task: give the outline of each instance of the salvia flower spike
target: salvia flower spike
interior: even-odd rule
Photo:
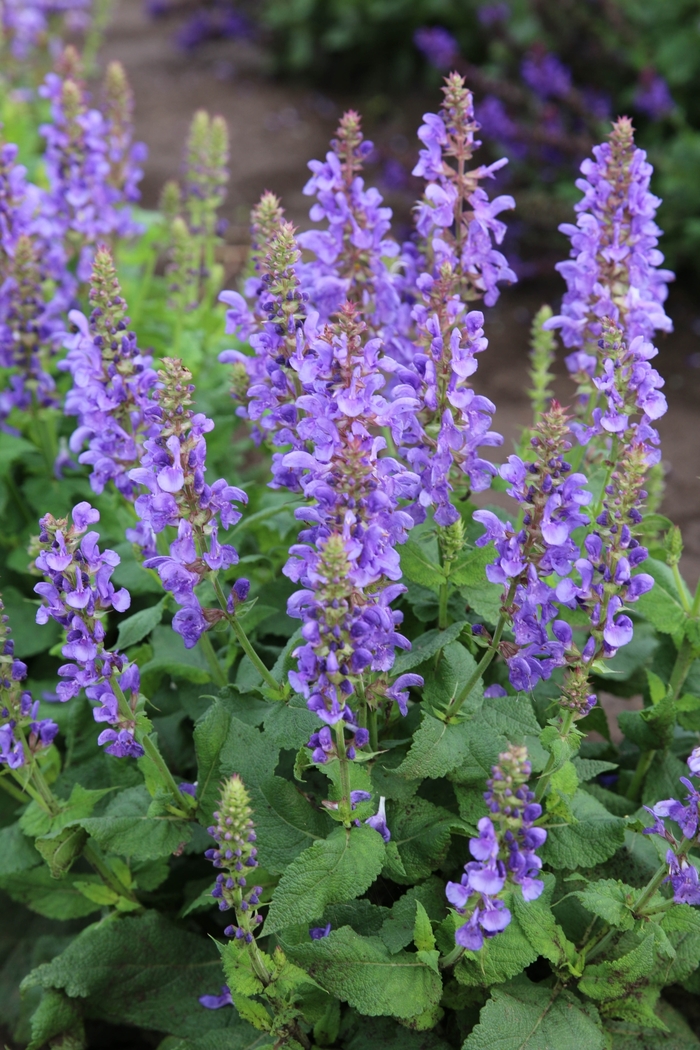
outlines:
[[[226,935],[250,943],[253,939],[255,931],[262,920],[256,909],[263,889],[257,885],[251,885],[254,870],[258,865],[255,833],[249,795],[241,778],[236,773],[222,783],[219,805],[213,816],[216,823],[208,828],[208,832],[217,841],[217,846],[206,851],[205,855],[219,871],[212,894],[217,899],[220,911],[234,910],[236,922],[226,927]]]

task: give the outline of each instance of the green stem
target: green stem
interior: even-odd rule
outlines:
[[[370,745],[371,751],[375,753],[379,751],[378,736],[377,713],[376,709],[369,707],[368,710],[368,726],[370,737]]]
[[[18,771],[13,771],[13,775],[18,784],[22,802],[26,803],[25,795],[29,795],[49,816],[53,816],[54,812],[47,804],[44,798],[28,780],[24,781]],[[14,792],[10,791],[10,784],[5,784],[6,789],[14,796]]]
[[[447,579],[439,586],[439,603],[438,626],[440,630],[445,630],[448,625],[448,589],[449,585]]]
[[[26,803],[26,799],[23,791],[4,775],[0,775],[0,786],[13,798],[21,803]]]
[[[351,814],[350,783],[349,768],[344,735],[344,724],[342,720],[335,725],[336,747],[339,763],[341,794],[342,795],[339,806],[341,815],[346,826],[350,826]]]
[[[267,685],[274,693],[277,698],[283,697],[283,692],[280,686],[275,680],[270,672],[254,649],[243,628],[235,616],[231,616],[229,620],[237,639],[243,650],[256,668]]]
[[[694,649],[687,637],[685,637],[678,651],[669,683],[669,689],[671,697],[674,701],[678,699],[692,664],[695,657]],[[644,781],[657,750],[647,750],[640,754],[635,771],[627,792],[627,798],[636,802],[641,797]]]
[[[690,611],[690,616],[693,618],[697,617],[700,613],[700,581],[698,581],[691,610]]]
[[[83,848],[83,855],[88,862],[102,879],[106,885],[119,895],[136,903],[140,903],[132,890],[125,885],[108,864],[96,845],[89,840]]]
[[[657,871],[643,890],[632,908],[633,914],[640,914],[645,905],[654,895],[668,873],[668,863],[662,863]],[[676,856],[685,853],[692,844],[693,840],[686,837],[680,843],[674,850]]]
[[[554,768],[556,761],[554,754],[550,752],[550,755],[546,766],[539,778],[536,789],[536,800],[539,802],[543,798],[552,776],[555,771]],[[559,734],[562,741],[567,738],[574,719],[574,711],[570,709],[565,712],[562,722],[561,729]]]
[[[228,684],[227,676],[218,659],[209,635],[206,632],[201,635],[199,640],[200,646],[206,658],[212,673],[213,678],[216,683],[222,687]]]
[[[688,599],[685,585],[680,573],[678,563],[674,561],[671,567],[678,593],[679,599],[684,610],[688,616],[693,615],[691,611],[692,607]]]
[[[605,925],[598,936],[594,941],[590,949],[586,951],[584,956],[586,964],[605,950],[618,931],[614,928],[611,928]]]
[[[502,611],[490,646],[460,692],[453,701],[446,713],[445,720],[452,718],[457,714],[475,686],[496,655],[499,643],[508,618],[506,613]],[[506,605],[510,603],[515,586],[513,583],[506,601]]]
[[[144,734],[139,741],[143,747],[147,755],[157,770],[165,787],[168,789],[175,800],[178,808],[181,812],[186,804],[186,796],[181,792],[158,748],[150,736]]]
[[[457,946],[447,955],[440,959],[438,965],[440,969],[446,969],[452,966],[459,961],[465,950],[463,947]]]

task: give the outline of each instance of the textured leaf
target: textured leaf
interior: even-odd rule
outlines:
[[[311,734],[318,730],[318,716],[309,710],[303,697],[294,694],[287,703],[274,703],[265,718],[264,725],[266,737],[278,748],[283,749],[296,750],[306,744]]]
[[[397,771],[402,776],[411,779],[442,777],[462,764],[469,753],[469,737],[475,731],[469,722],[462,722],[455,724],[448,724],[424,712],[420,725],[414,734],[411,746],[407,756]]]
[[[606,879],[599,879],[590,883],[582,890],[575,893],[576,897],[589,912],[602,918],[611,925],[624,930],[631,929],[634,924],[634,919],[630,909],[639,893],[618,880]]]
[[[435,707],[443,711],[459,694],[464,684],[469,680],[476,668],[476,662],[470,652],[460,642],[452,642],[443,649],[442,656],[434,673],[427,677],[423,691],[424,706]],[[463,714],[473,713],[480,705],[483,695],[483,685],[479,679],[461,708]]]
[[[10,586],[3,586],[2,595],[5,612],[10,618],[15,655],[22,660],[50,649],[60,638],[61,630],[58,624],[52,620],[38,628],[36,622],[36,613],[39,602],[33,599],[27,599],[20,591]]]
[[[283,872],[294,859],[313,842],[325,838],[334,825],[328,814],[315,809],[290,782],[275,775],[251,789],[251,798],[254,811],[258,843],[259,859],[264,868],[274,874]]]
[[[416,947],[419,952],[429,952],[435,949],[435,940],[430,919],[425,909],[420,900],[416,900],[416,914],[413,939]]]
[[[595,1009],[577,999],[572,993],[539,986],[522,976],[501,988],[494,988],[490,999],[481,1011],[479,1022],[463,1045],[463,1050],[605,1050],[607,1042],[599,1025]]]
[[[458,621],[444,630],[431,630],[420,636],[413,641],[411,651],[400,653],[394,664],[393,673],[398,675],[407,671],[433,656],[451,642],[455,641],[467,623],[467,621]]]
[[[37,1050],[61,1034],[75,1037],[74,1045],[79,1046],[84,1035],[83,1023],[79,1004],[69,998],[61,992],[54,989],[48,989],[43,993],[41,1001],[31,1018],[31,1026],[32,1040],[26,1050]]]
[[[450,812],[419,797],[414,797],[407,802],[401,804],[389,802],[387,806],[387,821],[392,834],[391,842],[396,846],[405,874],[400,880],[414,883],[427,878],[440,864],[446,855],[450,842],[450,829],[461,822]]]
[[[224,1029],[231,1026],[249,1034],[250,1044],[254,1044],[257,1033],[238,1019],[233,1011],[205,1011],[197,1008],[197,996],[218,991],[222,982],[219,954],[210,940],[182,930],[154,911],[149,911],[139,916],[104,920],[83,930],[60,956],[33,971],[25,981],[23,986],[62,989],[68,996],[84,998],[86,1014],[119,1024],[132,1024],[184,1037],[202,1035],[205,1028]]]
[[[85,916],[99,910],[100,905],[87,899],[74,885],[70,878],[58,880],[53,878],[47,867],[43,866],[23,872],[0,877],[0,887],[14,900],[24,904],[33,911],[52,919],[67,920]]]
[[[400,547],[401,572],[403,576],[410,580],[438,592],[441,584],[445,582],[446,578],[444,571],[440,565],[430,560],[425,550],[416,541],[409,540]]]
[[[663,915],[660,924],[675,952],[672,958],[663,960],[660,964],[663,968],[658,977],[658,982],[664,985],[683,982],[700,967],[700,915],[696,909],[686,904],[677,904]]]
[[[609,762],[600,760],[583,758],[576,756],[572,761],[577,773],[579,781],[583,783],[592,780],[599,775],[619,768],[617,763]]]
[[[579,790],[573,798],[571,807],[578,823],[553,825],[548,828],[548,838],[539,851],[543,861],[556,869],[561,868],[592,867],[608,859],[623,844],[625,823],[622,818],[614,816],[596,799],[587,792]]]
[[[305,923],[321,917],[327,905],[354,899],[364,893],[379,875],[384,859],[385,847],[381,836],[370,827],[362,826],[348,831],[338,827],[327,839],[318,841],[298,856],[286,870],[275,892],[265,924],[265,932],[270,933],[295,924]]]
[[[649,557],[644,564],[644,571],[655,578],[655,586],[640,598],[634,609],[640,613],[661,633],[674,635],[683,630],[687,618],[679,598],[672,572],[664,563]]]
[[[650,978],[656,966],[653,934],[649,934],[635,949],[617,959],[597,964],[587,965],[578,986],[580,991],[590,998],[601,1001],[617,999],[627,995],[632,986],[637,985],[641,979]]]
[[[330,922],[333,928],[337,929],[347,925],[351,927],[358,933],[364,936],[379,934],[384,924],[391,914],[390,909],[373,904],[365,898],[350,902],[330,905],[325,909],[321,925]]]
[[[350,1028],[343,1044],[343,1050],[452,1050],[453,1045],[446,1042],[433,1031],[411,1031],[407,1025],[398,1025],[391,1018],[381,1017],[366,1017],[356,1015],[347,1019],[344,1028]]]
[[[161,601],[154,605],[142,610],[123,620],[119,624],[116,648],[123,650],[141,641],[149,635],[157,625],[161,622],[167,601],[165,596]]]
[[[196,725],[194,731],[194,741],[197,760],[197,797],[199,806],[198,815],[201,823],[207,826],[211,823],[211,815],[217,804],[220,787],[220,777],[219,770],[221,749],[227,738],[232,718],[231,706],[218,698],[209,708],[204,716]]]
[[[551,908],[551,901],[556,879],[551,875],[546,873],[543,877],[545,889],[537,900],[528,902],[523,898],[522,893],[515,891],[512,897],[513,912],[523,933],[537,954],[543,956],[557,968],[563,967],[574,962],[576,954],[575,945],[570,942],[557,922]]]
[[[639,1024],[618,1024],[611,1022],[607,1027],[613,1035],[612,1050],[699,1050],[700,1041],[683,1017],[668,1003],[662,999],[657,1003],[656,1012],[658,1018],[664,1025],[668,1034],[661,1037],[658,1031],[648,1030],[640,1030]]]
[[[185,649],[182,638],[169,627],[161,625],[155,627],[152,633],[153,656],[141,669],[142,681],[149,679],[157,681],[165,674],[175,678],[180,678],[197,683],[209,682],[212,674],[199,647]],[[144,684],[144,689],[148,695],[150,691]]]
[[[41,856],[36,850],[31,840],[24,835],[18,822],[7,827],[0,829],[0,877],[17,873],[39,865],[41,861]]]
[[[449,775],[457,783],[482,785],[484,780],[490,775],[492,765],[498,760],[498,756],[510,743],[523,744],[527,747],[533,770],[537,771],[543,768],[548,756],[540,743],[540,727],[535,716],[531,700],[525,693],[486,700],[473,720],[469,723],[468,754],[462,765]]]
[[[80,823],[102,848],[109,852],[140,860],[151,860],[171,854],[182,844],[188,842],[192,834],[192,825],[188,822],[167,816],[148,816],[151,800],[145,787],[134,787],[124,791],[111,801],[103,816],[84,819]]]
[[[284,945],[286,951],[297,962],[327,991],[354,1007],[361,1013],[372,1016],[383,1015],[406,1018],[418,1015],[439,1002],[442,990],[440,976],[414,954],[401,951],[392,955],[378,937],[361,937],[347,926],[318,941],[311,941],[291,946]]]
[[[417,911],[416,904],[420,902],[429,918],[438,921],[444,918],[447,906],[445,897],[444,882],[436,877],[432,877],[424,883],[411,888],[395,902],[380,931],[380,936],[390,952],[396,952],[410,944],[413,939]]]
[[[520,925],[518,918],[514,911],[512,898],[516,893],[506,893],[503,898],[512,915],[511,921],[504,931],[491,939],[486,940],[482,949],[477,952],[467,951],[455,967],[454,975],[461,984],[471,987],[487,987],[504,982],[518,974],[538,957],[539,951],[533,947]],[[455,921],[458,925],[465,921],[458,916]]]

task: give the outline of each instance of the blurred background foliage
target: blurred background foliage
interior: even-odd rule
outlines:
[[[647,150],[656,170],[655,190],[664,202],[659,217],[668,264],[681,272],[698,270],[700,249],[700,0],[395,0],[183,0],[190,16],[178,35],[178,45],[187,52],[214,37],[244,38],[263,48],[269,69],[278,76],[305,80],[321,90],[399,98],[407,92],[435,92],[448,68],[459,68],[474,90],[485,143],[492,157],[506,153],[512,162],[498,180],[518,195],[520,226],[515,226],[509,252],[521,256],[520,275],[546,271],[562,248],[555,226],[570,219],[571,203],[579,197],[571,177],[594,143],[604,138],[611,118],[626,112],[634,118],[639,144]],[[152,15],[183,8],[182,0],[147,0]]]

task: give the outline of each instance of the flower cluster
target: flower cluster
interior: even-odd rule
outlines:
[[[388,672],[393,664],[395,646],[408,647],[408,641],[396,631],[403,614],[391,608],[391,603],[405,588],[396,582],[401,576],[396,545],[404,542],[413,518],[398,507],[399,499],[413,496],[417,479],[391,457],[378,457],[386,442],[372,433],[378,426],[389,425],[398,411],[411,411],[411,404],[389,403],[379,394],[384,381],[377,367],[379,340],[363,341],[364,325],[354,317],[354,308],[347,304],[338,322],[313,341],[302,359],[295,362],[304,391],[296,403],[302,414],[296,432],[312,451],[296,450],[283,456],[283,465],[296,472],[304,495],[315,505],[296,511],[297,517],[310,523],[291,550],[284,573],[304,587],[289,599],[288,614],[302,619],[304,644],[297,649],[298,671],[290,673],[290,681],[325,722],[334,724],[342,720],[355,725],[346,703],[364,672]],[[395,699],[403,709],[401,677],[391,690],[386,683],[369,688]]]
[[[525,783],[532,772],[525,748],[511,745],[493,768],[484,797],[491,815],[478,821],[479,837],[470,840],[469,849],[474,860],[467,863],[460,883],[448,882],[446,888],[447,899],[462,917],[469,912],[469,919],[455,931],[456,944],[467,950],[478,951],[483,946],[484,938],[492,937],[506,928],[511,920],[511,913],[502,896],[508,884],[520,886],[525,901],[537,900],[545,886],[538,877],[542,862],[535,852],[546,840],[547,832],[533,823],[541,816],[542,809]]]
[[[143,442],[155,432],[158,407],[152,396],[157,380],[150,355],[143,355],[138,348],[135,334],[128,329],[129,321],[109,249],[101,245],[95,254],[90,291],[91,312],[88,320],[80,311],[70,311],[69,318],[78,330],[63,341],[68,353],[57,367],[71,374],[73,385],[66,395],[65,414],[78,416],[78,425],[70,440],[70,450],[78,453],[87,441],[88,449],[79,456],[79,461],[91,466],[90,482],[93,491],[100,494],[111,479],[125,498],[133,500],[138,486],[128,477],[128,471],[137,466],[143,451]]]
[[[110,724],[98,737],[98,744],[107,744],[106,751],[118,757],[140,757],[144,751],[135,738],[135,712],[140,683],[138,668],[119,653],[105,649],[104,613],[110,609],[122,612],[130,607],[130,594],[125,588],[116,590],[110,578],[121,559],[113,550],[99,550],[97,532],[88,530],[89,525],[99,521],[99,512],[84,501],[72,508],[72,524],[47,514],[40,521],[39,554],[34,564],[45,579],[33,588],[43,601],[36,615],[36,623],[44,624],[53,618],[66,632],[66,640],[62,647],[62,655],[70,661],[59,668],[58,700],[64,702],[76,696],[84,689],[88,697],[101,705],[93,711],[95,720]],[[127,691],[132,695],[129,702],[124,695]]]
[[[589,351],[601,335],[603,317],[609,317],[619,325],[628,344],[638,336],[648,341],[656,330],[669,331],[672,323],[662,308],[673,273],[660,268],[664,258],[657,247],[660,230],[653,219],[660,201],[649,190],[652,169],[644,151],[635,147],[631,120],[623,116],[616,121],[607,142],[594,148],[595,160],[585,159],[581,166],[582,178],[576,184],[585,196],[575,207],[578,217],[576,226],[565,224],[559,228],[572,239],[571,259],[556,265],[567,284],[568,290],[563,299],[562,312],[547,323],[549,327],[561,329],[565,346],[577,348],[566,359],[571,372],[593,376],[598,359]]]
[[[439,70],[445,70],[452,66],[459,55],[459,44],[453,35],[445,28],[441,26],[424,26],[417,29],[413,35],[414,44],[432,66]]]
[[[224,615],[221,610],[203,610],[194,589],[206,575],[237,563],[238,556],[232,545],[219,543],[219,528],[226,530],[240,519],[241,514],[233,505],[234,500],[246,504],[247,495],[221,478],[210,485],[205,482],[207,448],[205,436],[215,425],[203,413],[193,413],[191,375],[179,360],[164,358],[158,376],[159,382],[154,394],[153,426],[144,442],[140,465],[128,471],[128,479],[148,490],[136,498],[135,508],[142,527],[129,533],[129,538],[141,543],[148,556],[144,566],[156,569],[164,586],[182,607],[173,618],[173,629],[182,636],[186,647],[191,648],[216,619]],[[155,555],[153,537],[168,526],[178,527],[178,536],[170,545],[168,555]]]
[[[217,841],[217,846],[206,851],[205,855],[219,871],[212,894],[217,900],[220,911],[234,910],[237,923],[226,926],[225,935],[250,943],[253,939],[255,929],[263,920],[256,910],[263,887],[255,885],[249,888],[247,877],[258,864],[255,834],[249,795],[240,777],[235,774],[222,783],[219,807],[213,814],[216,823],[208,828],[208,833]]]
[[[23,767],[35,752],[50,745],[58,732],[58,727],[52,719],[38,719],[39,701],[34,701],[30,692],[23,688],[22,684],[27,674],[27,666],[14,656],[14,642],[9,636],[8,616],[3,613],[4,606],[0,598],[0,766],[5,765],[11,770]]]
[[[59,41],[56,35],[56,19],[61,18],[64,30],[71,34],[85,31],[90,23],[92,0],[5,0],[1,8],[3,38],[8,40],[12,56],[25,65],[35,51],[48,45],[54,50]]]
[[[680,781],[688,792],[685,798],[686,805],[674,798],[664,800],[657,803],[652,807],[644,806],[654,819],[652,825],[645,829],[645,834],[658,834],[666,839],[670,846],[665,858],[669,866],[669,873],[665,881],[669,882],[673,891],[673,898],[676,903],[700,904],[700,881],[697,868],[687,859],[687,852],[696,841],[700,816],[700,792],[695,784],[686,777],[681,777]],[[700,748],[695,748],[687,760],[691,774],[696,777],[700,774]],[[678,843],[675,837],[665,824],[666,819],[673,821],[680,827],[684,837],[683,843]]]
[[[79,61],[69,54],[62,64],[66,74],[50,73],[39,91],[51,104],[51,121],[40,128],[46,141],[45,162],[48,184],[41,216],[51,225],[57,270],[65,269],[67,260],[77,254],[77,275],[79,280],[89,280],[95,244],[108,238],[131,236],[142,229],[133,221],[127,202],[138,197],[136,186],[141,174],[138,166],[145,155],[145,147],[132,148],[130,143],[129,102],[128,85],[124,73],[108,75],[108,119],[97,109],[89,106],[86,92],[79,78]]]

